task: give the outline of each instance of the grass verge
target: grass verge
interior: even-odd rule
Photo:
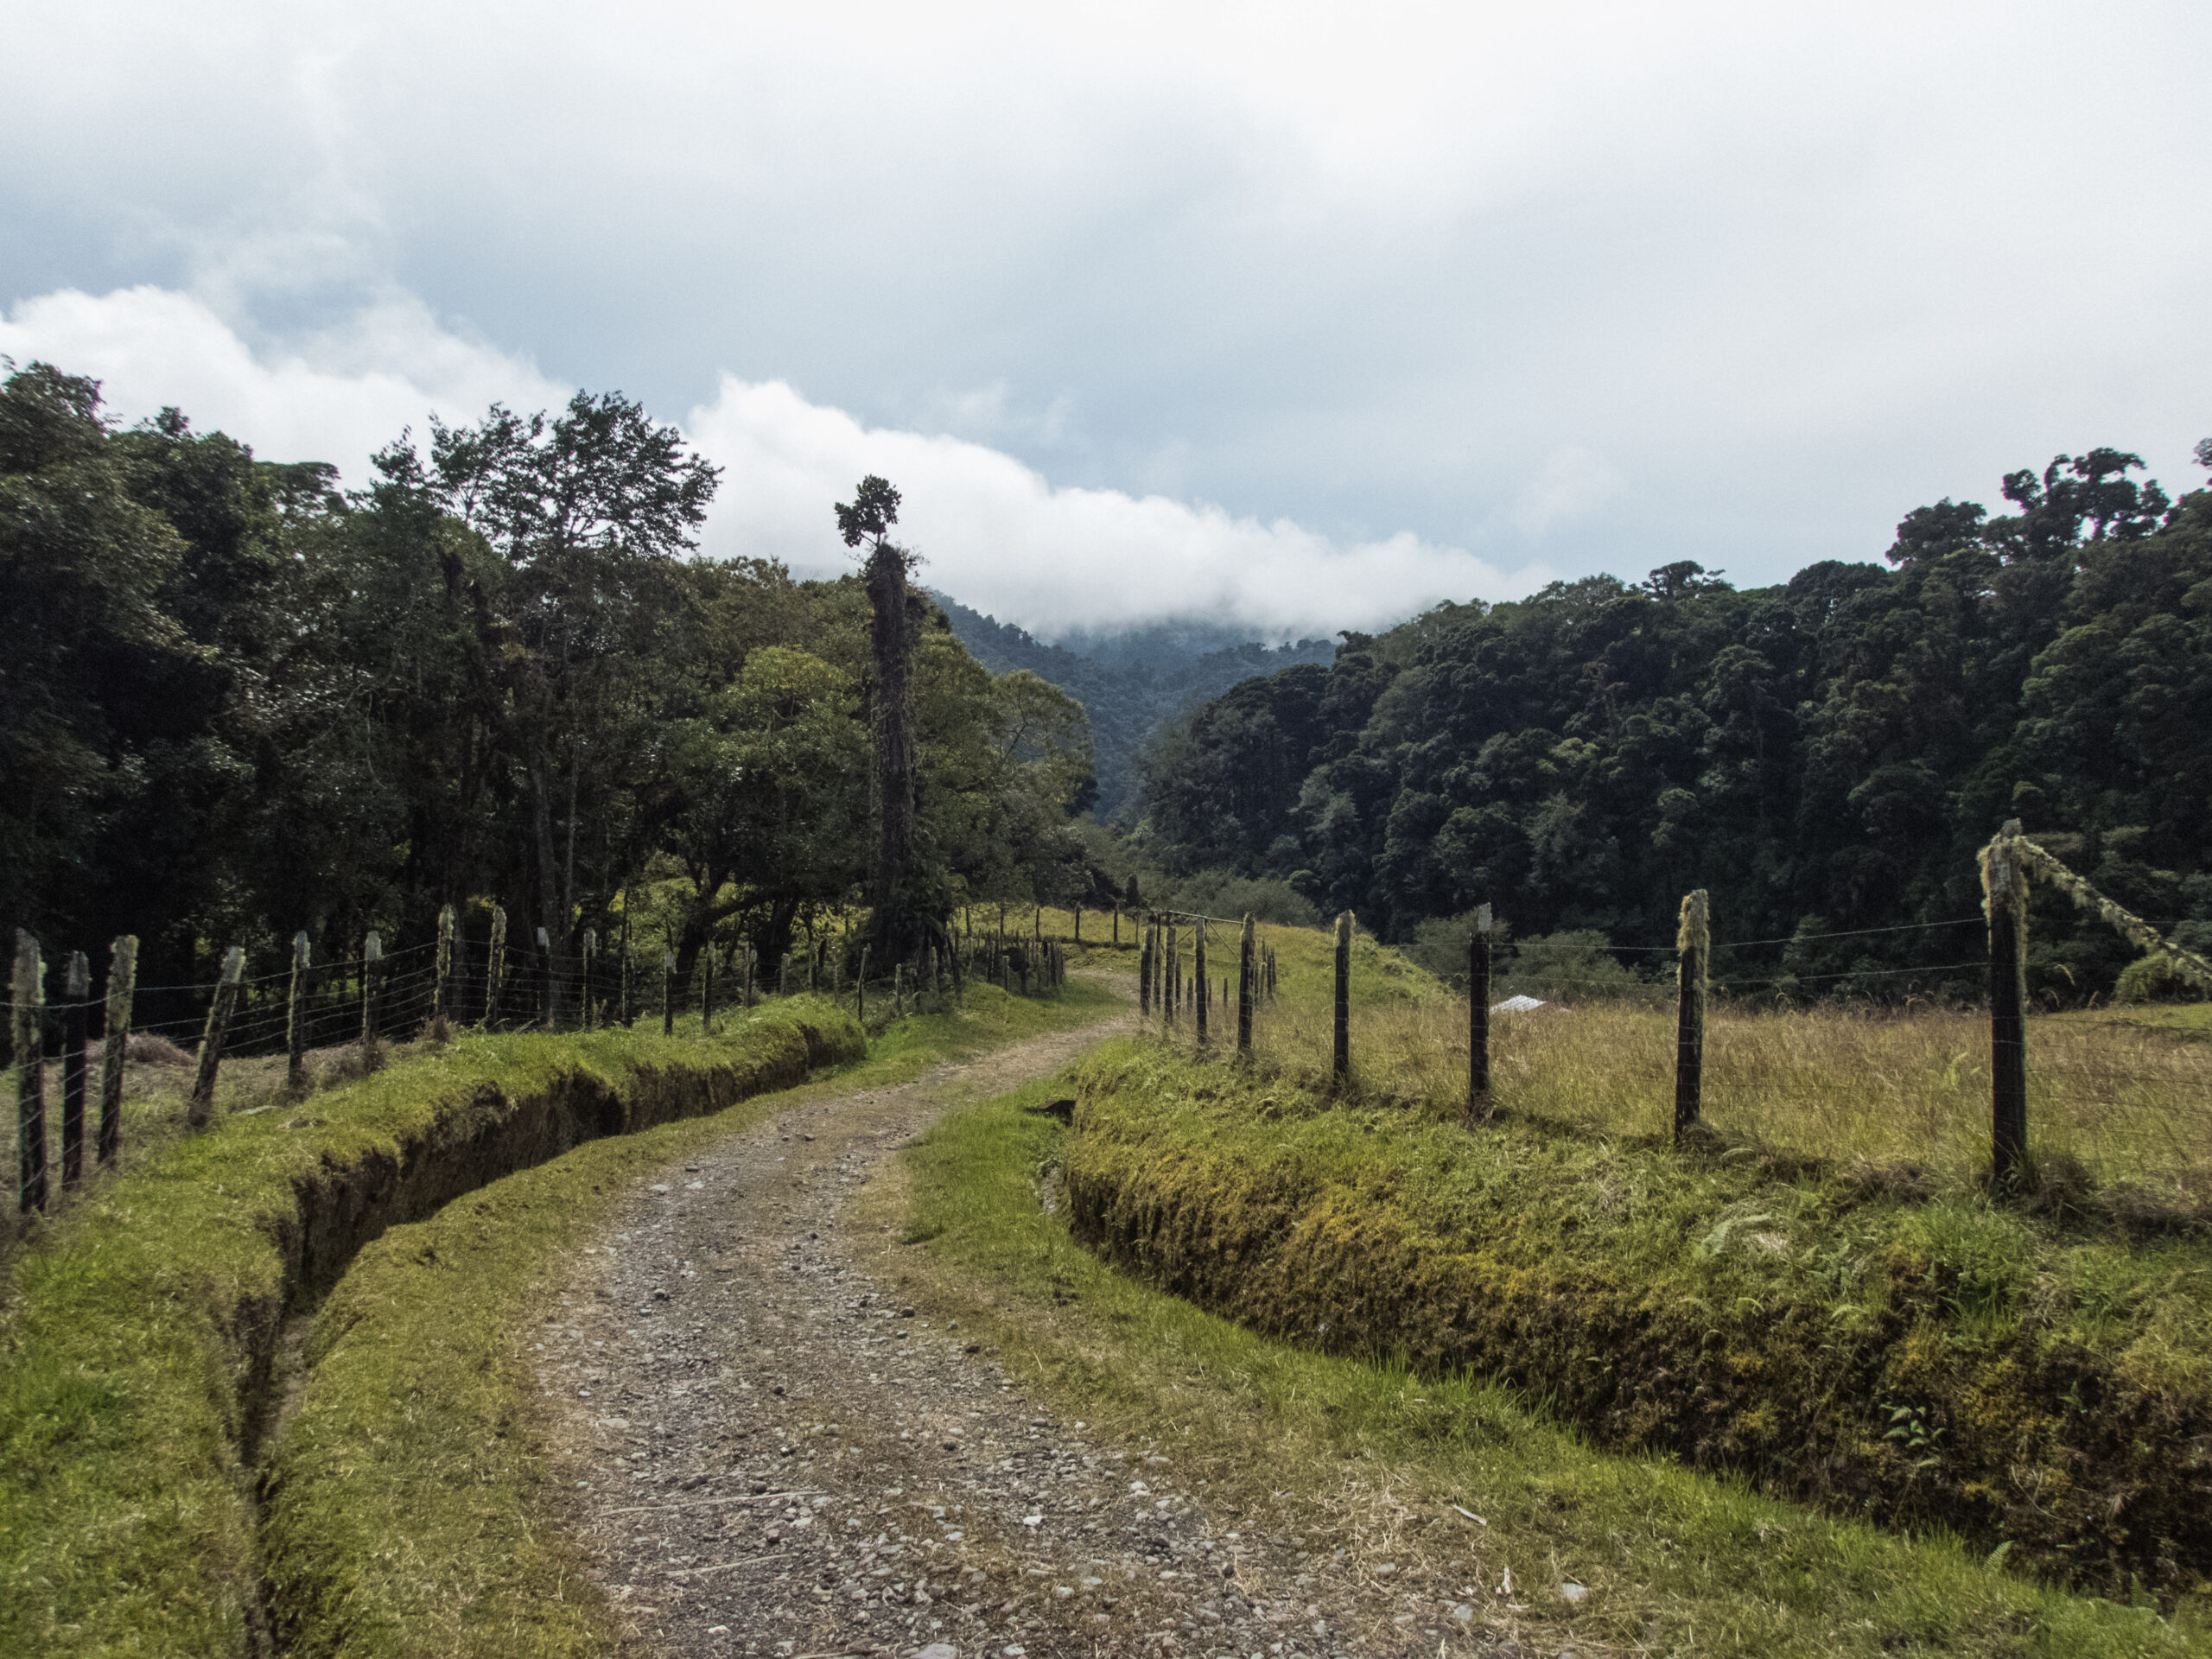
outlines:
[[[895,1227],[884,1264],[918,1300],[982,1330],[1002,1347],[1007,1368],[1092,1423],[1094,1435],[1160,1443],[1246,1526],[1293,1539],[1323,1560],[1341,1546],[1347,1573],[1395,1567],[1391,1585],[1425,1581],[1476,1608],[1469,1645],[1510,1638],[1532,1653],[1741,1656],[1779,1659],[1836,1655],[2164,1656],[2208,1651],[2192,1620],[2048,1588],[1939,1531],[1904,1538],[1792,1504],[1660,1458],[1600,1452],[1516,1391],[1457,1371],[1434,1375],[1278,1343],[1113,1269],[1082,1245],[1039,1198],[1081,1137],[1022,1109],[1067,1089],[1061,1078],[950,1116],[868,1200]],[[1570,1604],[1558,1588],[1571,1580],[1591,1592]]]
[[[270,1460],[264,1552],[278,1636],[291,1656],[495,1655],[505,1659],[613,1653],[617,1630],[571,1542],[545,1524],[547,1478],[537,1384],[528,1359],[529,1336],[546,1318],[546,1289],[569,1270],[571,1254],[650,1172],[821,1090],[887,1086],[911,1079],[931,1065],[1035,1033],[1089,1021],[1123,1004],[1103,989],[1077,981],[1057,1000],[1033,1002],[976,986],[962,1009],[908,1019],[891,1026],[864,1062],[797,1091],[755,1098],[719,1114],[594,1143],[473,1193],[425,1221],[393,1229],[365,1249],[317,1313],[308,1344],[305,1384]]]
[[[857,1056],[864,1046],[848,1014],[799,999],[714,1039],[671,1042],[639,1030],[574,1035],[467,1034],[283,1108],[231,1116],[209,1131],[177,1140],[91,1190],[22,1241],[0,1319],[0,1653],[233,1656],[247,1651],[257,1607],[251,1461],[270,1411],[283,1317],[335,1279],[360,1243],[492,1179],[597,1135],[620,1134],[799,1081],[814,1067]]]

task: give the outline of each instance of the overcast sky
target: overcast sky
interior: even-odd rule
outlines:
[[[14,8],[0,70],[0,352],[101,376],[126,418],[174,403],[276,459],[327,458],[358,480],[366,453],[431,410],[465,421],[494,398],[537,408],[581,385],[636,395],[728,468],[705,544],[823,569],[839,562],[830,507],[867,470],[894,480],[930,584],[1039,631],[1171,615],[1237,618],[1278,635],[1387,622],[1441,598],[1507,597],[1558,576],[1696,559],[1740,582],[1776,581],[1816,558],[1877,559],[1904,510],[1947,494],[1995,502],[2001,472],[2102,442],[2139,450],[2174,490],[2202,483],[2188,449],[2212,430],[2212,7],[2196,3],[1334,5],[517,5],[109,4]]]

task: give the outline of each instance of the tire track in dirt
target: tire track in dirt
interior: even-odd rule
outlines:
[[[861,1268],[849,1240],[853,1196],[885,1160],[956,1103],[995,1096],[1058,1070],[1127,1021],[1032,1039],[902,1086],[810,1099],[644,1183],[559,1292],[537,1359],[554,1418],[568,1528],[582,1541],[638,1652],[670,1656],[920,1655],[928,1659],[1190,1653],[1305,1656],[1468,1653],[1467,1607],[1353,1580],[1345,1554],[1298,1537],[1242,1532],[1157,1452],[1094,1442],[1022,1390],[979,1343],[918,1317]]]

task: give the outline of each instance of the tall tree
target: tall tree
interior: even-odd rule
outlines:
[[[915,557],[890,539],[902,498],[888,481],[871,474],[860,482],[854,502],[835,505],[838,528],[847,547],[863,550],[863,578],[870,607],[874,780],[879,829],[871,899],[873,938],[886,961],[904,960],[942,929],[942,907],[923,879],[917,855],[918,796],[912,669],[918,606],[906,582]]]

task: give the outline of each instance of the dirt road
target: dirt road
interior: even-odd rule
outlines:
[[[1109,1027],[1032,1039],[900,1088],[811,1099],[641,1186],[563,1294],[562,1318],[547,1331],[540,1376],[556,1409],[573,1528],[643,1653],[668,1656],[924,1655],[928,1659],[1178,1653],[1296,1656],[1463,1653],[1469,1609],[1352,1579],[1342,1554],[1291,1536],[1242,1535],[1169,1461],[1141,1446],[1096,1444],[1023,1393],[982,1345],[899,1305],[856,1264],[851,1199],[884,1160],[957,1103],[994,1096],[1063,1067]]]

